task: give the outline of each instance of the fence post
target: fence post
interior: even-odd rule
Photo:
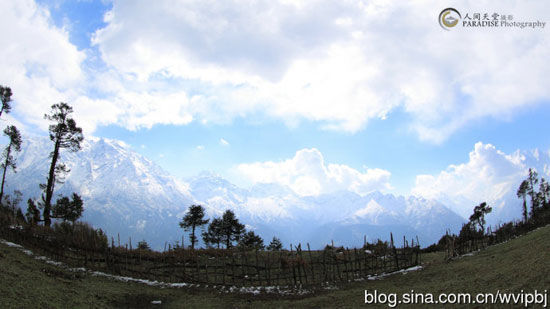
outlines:
[[[397,269],[399,269],[399,262],[398,260],[397,251],[394,244],[393,235],[394,234],[390,233],[391,239],[391,245],[395,258],[395,264]],[[384,269],[386,268],[385,265],[385,256],[384,259]]]
[[[322,260],[323,266],[323,281],[325,282],[327,281],[327,277],[326,260],[326,250],[323,250],[323,262]]]
[[[295,259],[292,259],[290,261],[291,263],[293,276],[294,286],[298,285],[297,284],[296,274],[295,267]],[[292,243],[290,247],[291,253],[291,258],[292,258],[293,254]]]
[[[361,268],[361,260],[362,259],[358,258],[357,248],[354,248],[354,254],[355,264],[355,268],[354,275],[357,274],[358,271],[359,275],[362,273]]]
[[[283,283],[284,281],[286,276],[284,276],[283,271],[282,265],[283,257],[282,259],[283,253],[282,251],[279,251],[279,262],[277,276],[277,284],[279,284],[279,280],[280,280],[279,276],[282,275],[283,275]],[[288,283],[288,280],[287,281]]]
[[[346,279],[349,283],[349,248],[347,248],[343,250],[343,254],[342,255],[344,259],[344,270],[346,273]]]
[[[207,256],[206,255],[205,264],[205,274],[206,284],[209,284],[208,266],[208,261],[209,257]]]
[[[301,277],[302,277],[301,272],[301,268],[303,271],[306,284],[308,283],[307,275],[305,267],[305,262],[303,258],[302,253],[301,244],[299,244],[299,245],[297,248],[297,254],[299,257],[298,269],[300,281],[301,285],[303,283]]]
[[[232,251],[231,254],[232,261],[231,266],[231,276],[232,284],[235,285],[235,257]]]
[[[311,252],[309,243],[307,243],[308,254],[310,259],[311,274],[312,278],[312,282],[315,283],[315,275],[314,264]]]
[[[271,259],[272,253],[269,251],[265,251],[266,259],[264,262],[265,270],[266,271],[267,283],[268,286],[271,286],[271,273],[272,257]]]
[[[335,251],[334,254],[335,252],[336,269],[339,280],[342,281],[342,276],[340,272],[339,263],[338,255],[337,255]]]
[[[185,250],[183,246],[183,242],[182,245],[182,263],[183,267],[182,270],[182,274],[185,281],[186,279],[186,265]]]
[[[258,285],[261,286],[262,284],[262,280],[260,275],[260,271],[258,255],[258,249],[256,249],[255,252],[256,271],[257,281],[258,279]]]

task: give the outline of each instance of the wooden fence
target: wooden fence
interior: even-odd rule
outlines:
[[[373,251],[355,248],[351,249],[330,247],[324,250],[310,250],[309,243],[304,250],[300,244],[289,251],[247,251],[236,249],[200,249],[194,250],[178,248],[162,252],[136,249],[132,250],[118,246],[89,246],[89,248],[66,245],[52,235],[35,233],[23,230],[0,228],[1,237],[21,244],[38,254],[42,254],[75,267],[84,267],[117,275],[166,282],[181,282],[212,285],[235,286],[300,286],[323,285],[330,283],[348,282],[373,275],[390,272],[418,265],[420,261],[420,248],[412,242],[410,246],[405,240],[402,248],[397,248],[392,244],[384,249]]]
[[[550,224],[550,210],[545,210],[545,212],[541,212],[539,216],[536,220],[510,222],[493,227],[487,228],[487,233],[479,237],[474,237],[470,239],[462,239],[455,235],[450,235],[447,233],[445,248],[446,254],[446,259],[450,259],[468,253],[484,249],[489,246],[505,242],[516,237],[523,235],[537,228]]]

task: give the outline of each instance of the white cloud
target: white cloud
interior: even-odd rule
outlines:
[[[196,149],[200,151],[204,150],[206,148],[202,145],[198,145],[197,147],[196,145]]]
[[[102,70],[82,65],[84,61],[95,56],[93,50],[80,51],[70,43],[67,29],[54,26],[47,10],[30,0],[1,2],[2,17],[0,24],[5,29],[4,46],[0,51],[0,82],[13,87],[19,111],[26,122],[47,128],[42,116],[54,102],[65,101],[73,104],[78,123],[89,133],[99,125],[117,124],[132,130],[163,124],[185,125],[193,121],[227,123],[238,117],[269,116],[293,125],[303,119],[313,121],[328,129],[355,132],[364,128],[370,119],[387,117],[398,108],[411,116],[408,125],[423,140],[440,142],[471,121],[484,117],[511,118],[516,111],[550,99],[547,53],[550,48],[549,29],[455,29],[448,31],[441,30],[435,19],[442,7],[435,1],[398,3],[385,1],[288,1],[156,1],[154,6],[147,1],[113,1],[113,8],[104,17],[106,26],[94,32],[92,40],[107,68]],[[514,15],[516,20],[531,19],[549,20],[548,4],[544,2],[526,2],[517,0],[493,5],[476,1],[460,2],[459,11],[496,11]]]
[[[220,138],[220,142],[219,140],[220,145],[225,146],[229,146],[230,144],[229,142],[222,138]]]
[[[550,161],[550,153],[545,153],[537,157],[538,150],[531,152],[516,152],[509,154],[504,153],[491,144],[485,144],[478,142],[470,153],[468,162],[450,166],[445,170],[435,175],[420,175],[416,177],[416,186],[412,189],[411,194],[440,200],[465,217],[470,215],[474,206],[484,201],[493,206],[503,205],[506,202],[520,205],[515,194],[520,182],[526,177],[528,168],[532,167],[540,171],[542,176],[548,178],[549,174],[543,171]]]
[[[276,183],[290,187],[294,192],[300,195],[305,196],[317,195],[342,190],[348,190],[363,195],[375,190],[386,190],[391,189],[389,182],[390,172],[380,169],[368,169],[362,173],[346,165],[332,164],[325,164],[322,154],[316,149],[304,149],[297,151],[293,158],[280,162],[259,162],[248,164],[241,164],[236,168],[240,173],[254,183]]]
[[[3,45],[0,49],[0,83],[13,89],[13,113],[22,114],[25,122],[46,127],[43,115],[48,112],[51,105],[60,101],[65,101],[70,97],[74,97],[74,88],[85,81],[85,75],[81,69],[81,65],[86,55],[69,42],[67,30],[55,27],[52,23],[48,10],[30,0],[22,0],[20,1],[0,1],[0,9],[2,16],[0,20],[0,28],[5,29],[3,33]]]
[[[442,8],[439,2],[431,1],[400,3],[376,1],[318,1],[307,2],[285,1],[260,1],[249,3],[238,1],[211,2],[199,1],[174,2],[158,1],[154,7],[146,1],[113,1],[113,9],[104,17],[108,26],[95,32],[93,42],[101,51],[103,60],[123,76],[136,76],[139,82],[166,75],[169,79],[198,80],[209,89],[196,98],[197,106],[180,105],[191,115],[206,121],[228,121],[260,111],[287,122],[303,119],[318,121],[325,128],[354,132],[361,129],[371,118],[383,118],[400,105],[412,117],[411,128],[424,140],[440,142],[469,122],[480,117],[509,117],[518,109],[550,98],[547,73],[550,68],[546,55],[550,47],[548,28],[515,30],[507,29],[476,30],[454,29],[450,32],[441,29],[435,19]],[[548,20],[548,3],[509,1],[495,6],[470,1],[459,3],[462,11],[497,11],[514,15],[516,19],[535,19]]]

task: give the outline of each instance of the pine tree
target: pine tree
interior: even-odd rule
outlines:
[[[73,223],[81,217],[83,210],[83,202],[81,198],[77,193],[73,193],[71,201],[68,197],[63,197],[57,200],[55,206],[54,204],[51,218],[61,219],[65,222],[70,221]]]
[[[482,203],[474,208],[474,212],[470,217],[469,219],[471,224],[474,226],[476,225],[479,226],[481,233],[484,234],[485,232],[485,215],[490,213],[493,209],[485,203],[487,202],[482,202]]]
[[[54,142],[54,150],[50,153],[51,162],[46,185],[41,183],[40,187],[45,191],[42,196],[43,216],[44,226],[51,226],[51,205],[55,184],[62,182],[62,178],[69,170],[66,165],[58,162],[61,149],[66,149],[72,152],[80,151],[80,144],[83,140],[82,129],[76,126],[74,119],[69,116],[74,110],[66,103],[61,102],[57,104],[52,105],[51,115],[44,115],[44,118],[54,122],[49,128],[49,136],[51,141]]]
[[[16,220],[17,210],[20,207],[18,206],[22,199],[22,192],[18,190],[15,190],[13,196],[13,197],[7,194],[5,195],[3,204],[8,211],[9,209],[10,216],[13,220],[16,225]]]
[[[190,238],[191,244],[191,249],[193,249],[198,240],[195,234],[195,230],[197,226],[201,226],[207,224],[209,220],[208,219],[204,220],[204,208],[200,205],[191,205],[183,219],[180,223],[180,227],[181,227],[188,231],[191,230]]]
[[[274,236],[272,240],[270,243],[267,247],[266,249],[269,251],[278,251],[282,250],[282,243],[279,238],[275,237]]]
[[[149,244],[144,240],[138,242],[137,247],[138,250],[149,251],[151,250]]]
[[[458,238],[462,241],[466,241],[474,239],[480,236],[478,230],[477,232],[471,221],[464,224],[463,225],[459,233],[459,234]]]
[[[539,188],[539,192],[540,196],[541,204],[540,206],[547,210],[548,206],[550,198],[550,186],[547,181],[543,178],[541,178],[541,180]]]
[[[209,246],[216,245],[217,245],[218,250],[220,248],[220,244],[222,240],[222,230],[223,222],[221,218],[214,218],[210,223],[207,230],[202,233],[202,237],[205,244]]]
[[[244,233],[245,229],[244,225],[239,222],[234,213],[230,210],[226,210],[222,218],[222,228],[221,233],[222,237],[222,241],[225,242],[226,248],[231,248],[234,241],[238,242],[243,233]]]
[[[27,204],[28,204],[27,209],[26,215],[27,221],[31,226],[37,225],[41,220],[40,217],[40,212],[35,203],[32,199],[28,199]]]
[[[2,103],[2,105],[0,109],[0,116],[1,116],[3,112],[8,113],[11,111],[11,107],[10,102],[13,100],[11,99],[12,93],[11,88],[3,86],[0,85],[0,99]]]
[[[16,222],[18,222],[18,224],[27,224],[26,219],[21,209],[21,208],[18,207],[16,213]]]
[[[538,174],[535,169],[529,168],[528,183],[529,187],[528,185],[527,193],[531,198],[531,217],[535,217],[538,206],[537,195],[535,189],[535,187],[538,182]]]
[[[528,218],[527,202],[526,199],[529,184],[527,180],[524,180],[520,185],[518,189],[517,194],[518,198],[522,198],[523,200],[523,212],[524,222],[527,222]]]
[[[8,136],[10,141],[8,145],[4,150],[3,154],[4,162],[0,165],[3,170],[3,174],[0,189],[0,204],[3,200],[4,191],[4,187],[6,175],[8,168],[11,168],[16,173],[16,160],[12,155],[12,151],[18,152],[21,151],[21,142],[22,144],[21,136],[19,132],[15,126],[11,125],[4,130],[4,135]]]
[[[243,235],[239,242],[239,246],[246,249],[251,250],[262,250],[265,248],[263,240],[260,236],[255,234],[252,230],[248,232],[243,234]]]

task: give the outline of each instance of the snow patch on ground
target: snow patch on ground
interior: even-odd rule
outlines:
[[[23,247],[19,245],[11,242],[6,241],[2,239],[0,239],[0,242],[10,247],[21,248]]]
[[[400,273],[404,275],[408,273],[408,272],[417,271],[423,269],[423,267],[419,265],[418,265],[416,266],[415,266],[388,273],[384,273],[377,275],[369,275],[366,279],[367,280],[377,280]],[[364,281],[365,279],[366,278],[358,278],[360,279],[355,279],[355,281]]]
[[[167,288],[190,288],[194,287],[198,288],[202,285],[182,282],[180,283],[169,283],[144,279],[133,278],[131,277],[114,275],[98,271],[89,270],[83,267],[71,268],[63,262],[56,261],[44,256],[36,255],[30,250],[26,249],[20,245],[0,239],[0,243],[19,249],[26,254],[46,263],[66,269],[72,272],[80,272],[87,273],[93,276],[97,276],[109,278],[117,281],[138,283],[153,286]],[[314,291],[301,288],[302,287],[294,288],[286,286],[248,287],[240,287],[232,286],[228,287],[222,286],[213,286],[214,289],[218,288],[220,292],[229,293],[237,292],[239,293],[257,295],[262,293],[271,293],[283,295],[302,295],[311,293]],[[209,288],[206,284],[203,288]]]
[[[73,268],[68,267],[65,263],[55,261],[47,257],[35,255],[34,258],[45,262],[52,265],[64,268],[72,272],[81,272],[96,276],[104,277],[123,282],[130,282],[143,284],[151,286],[166,288],[200,288],[201,284],[195,284],[182,282],[178,283],[170,283],[145,279],[140,279],[131,277],[108,274],[100,271],[95,271],[89,270],[83,267]],[[287,286],[254,286],[248,287],[226,286],[211,286],[223,293],[236,293],[258,295],[263,293],[268,294],[291,295],[305,295],[315,292],[311,289],[304,289],[301,285],[297,287]],[[422,270],[423,266],[415,266],[389,273],[383,273],[379,275],[371,275],[366,278],[355,279],[355,281],[376,280],[400,273],[405,274],[412,271]],[[28,255],[33,256],[33,252],[19,245],[0,239],[0,243],[17,248]],[[337,286],[332,285],[327,282],[323,289],[326,290],[338,290]],[[204,285],[203,288],[208,288],[208,285]]]

